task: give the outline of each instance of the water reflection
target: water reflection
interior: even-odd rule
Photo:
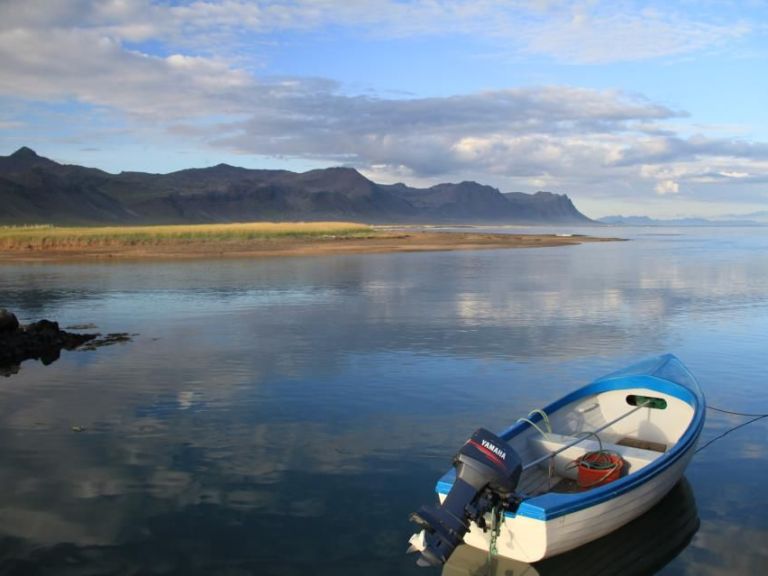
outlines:
[[[28,321],[55,312],[61,322],[83,322],[100,315],[122,323],[113,330],[129,330],[131,321],[161,315],[173,321],[190,313],[190,303],[196,303],[194,314],[217,321],[222,314],[247,314],[260,328],[265,320],[284,333],[299,324],[309,327],[307,333],[326,332],[330,338],[310,343],[327,351],[402,349],[499,358],[516,358],[585,355],[597,348],[631,349],[624,344],[654,337],[647,347],[658,348],[669,335],[670,319],[699,310],[727,311],[762,303],[768,290],[768,253],[748,253],[732,247],[727,263],[712,255],[660,251],[636,241],[626,243],[534,250],[441,254],[384,255],[276,262],[220,262],[214,268],[204,263],[51,267],[36,275],[21,267],[4,267],[2,301]]]
[[[640,238],[627,243],[533,250],[412,254],[199,263],[0,267],[0,306],[16,311],[25,323],[46,316],[66,325],[94,323],[100,332],[140,333],[132,342],[91,352],[66,352],[51,366],[26,361],[20,373],[0,382],[0,574],[423,574],[403,552],[410,510],[433,497],[433,485],[469,432],[481,425],[496,430],[579,384],[645,356],[672,350],[698,375],[711,404],[750,412],[768,404],[762,369],[768,334],[768,234],[730,239],[690,236]],[[706,449],[688,467],[704,524],[690,546],[661,571],[672,574],[705,573],[711,565],[735,574],[751,574],[766,561],[768,517],[753,501],[768,473],[765,420]],[[729,418],[710,417],[702,442],[727,428]]]
[[[607,576],[619,574],[627,576],[643,576],[655,574],[679,554],[690,542],[700,525],[696,503],[692,489],[687,479],[683,478],[659,503],[646,513],[614,532],[574,550],[536,563],[532,565],[503,558],[496,558],[489,562],[488,553],[465,546],[460,547],[443,569],[442,576],[554,576],[572,574],[583,576]]]

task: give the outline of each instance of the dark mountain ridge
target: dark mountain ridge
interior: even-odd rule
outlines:
[[[296,173],[284,170],[254,170],[222,164],[206,168],[187,169],[165,174],[126,172],[115,174],[75,165],[63,165],[38,155],[31,149],[24,147],[7,157],[0,156],[0,224],[139,224],[219,222],[261,220],[353,220],[374,223],[412,223],[541,224],[556,223],[587,224],[594,223],[578,211],[568,197],[547,192],[502,194],[497,188],[472,182],[438,184],[426,189],[413,188],[403,184],[383,185],[372,182],[354,169],[339,167]]]

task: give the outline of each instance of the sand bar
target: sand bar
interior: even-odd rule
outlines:
[[[454,232],[373,230],[362,235],[347,236],[334,234],[306,237],[278,237],[239,239],[167,239],[157,243],[132,244],[119,242],[93,245],[47,246],[18,245],[12,248],[0,247],[0,262],[45,262],[109,260],[168,260],[330,255],[337,254],[471,250],[545,247],[575,245],[590,242],[616,241],[621,239],[583,236],[578,235],[568,236],[549,234],[492,234],[469,232]]]

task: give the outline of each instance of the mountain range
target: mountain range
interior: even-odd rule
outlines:
[[[544,224],[553,223],[590,224],[595,223],[578,211],[567,196],[544,192],[529,194],[516,192],[504,194],[495,188],[470,181],[440,184],[424,189],[409,187],[404,184],[384,185],[373,182],[352,168],[336,167],[299,173],[283,170],[254,170],[222,164],[206,168],[182,170],[166,174],[135,172],[108,173],[98,169],[62,164],[41,156],[29,148],[23,147],[8,156],[0,156],[0,224],[56,224],[60,225],[194,223],[269,220],[351,220],[374,223],[447,223]]]

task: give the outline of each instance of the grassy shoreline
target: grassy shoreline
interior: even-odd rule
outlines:
[[[347,222],[295,222],[291,223],[257,222],[256,223],[76,228],[42,226],[32,227],[0,227],[0,262],[86,261],[111,259],[130,260],[172,260],[218,258],[241,258],[337,254],[522,248],[570,245],[592,242],[612,241],[618,239],[581,236],[559,236],[551,234],[498,234],[385,228]]]
[[[87,249],[97,247],[149,246],[173,243],[222,242],[240,242],[255,240],[295,238],[300,239],[319,239],[328,236],[336,238],[355,238],[373,234],[371,226],[348,222],[296,222],[290,223],[256,222],[251,223],[202,224],[198,225],[117,226],[107,227],[65,227],[43,226],[19,227],[0,227],[0,250],[75,249]]]

